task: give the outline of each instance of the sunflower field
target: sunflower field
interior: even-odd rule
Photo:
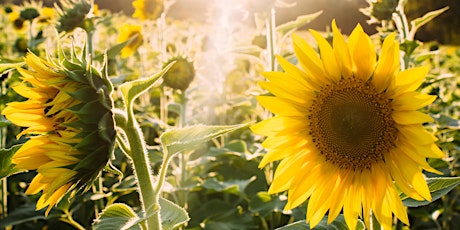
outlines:
[[[368,21],[351,25],[334,16],[323,29],[311,29],[310,24],[323,15],[324,11],[310,11],[280,24],[277,12],[297,9],[303,0],[210,0],[208,10],[193,18],[173,16],[175,0],[126,0],[133,8],[133,13],[119,12],[100,7],[97,0],[63,0],[52,3],[33,1],[2,1],[0,15],[0,229],[151,229],[229,230],[372,229],[458,229],[460,225],[460,47],[436,41],[419,40],[418,32],[455,7],[445,6],[408,18],[408,5],[416,0],[367,0],[358,12]]]

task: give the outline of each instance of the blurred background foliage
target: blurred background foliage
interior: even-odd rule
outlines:
[[[375,32],[375,27],[364,22],[369,19],[358,11],[359,9],[368,6],[366,0],[322,0],[320,1],[308,0],[297,1],[293,0],[287,0],[284,2],[296,2],[297,6],[293,8],[282,8],[277,11],[277,22],[282,23],[293,20],[300,15],[307,14],[323,10],[323,14],[310,24],[308,28],[323,30],[328,27],[332,18],[343,23],[342,32],[348,34],[358,22],[362,24],[367,33],[371,33]],[[447,44],[460,45],[460,31],[455,28],[460,28],[460,1],[456,0],[409,0],[406,6],[406,12],[409,19],[413,19],[429,11],[439,9],[445,6],[450,6],[449,10],[419,30],[416,38],[423,41],[431,41],[435,40],[443,44]],[[205,20],[209,5],[209,0],[177,0],[172,7],[171,12],[169,16],[180,19],[191,18]],[[113,12],[122,12],[128,15],[132,14],[134,10],[131,1],[123,0],[94,0],[102,8],[111,10]],[[11,3],[20,4],[25,0],[0,0],[0,3]],[[44,5],[50,6],[59,0],[43,0]],[[252,18],[249,18],[248,23],[252,23]],[[236,19],[241,21],[241,18]]]

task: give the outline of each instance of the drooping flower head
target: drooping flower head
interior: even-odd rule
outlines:
[[[72,32],[75,28],[79,27],[84,28],[84,22],[89,13],[91,9],[91,4],[86,0],[63,0],[65,1],[60,1],[61,7],[56,4],[56,8],[59,15],[57,28],[59,32]]]
[[[192,62],[188,61],[187,58],[180,56],[176,56],[167,61],[163,66],[163,68],[174,62],[168,71],[163,76],[164,81],[164,85],[165,85],[174,89],[179,90],[185,91],[189,86],[194,79],[195,75],[195,69]]]
[[[267,163],[281,160],[276,170],[269,192],[274,194],[288,190],[288,202],[285,208],[289,210],[298,206],[309,199],[306,218],[313,229],[328,211],[328,223],[332,222],[342,210],[347,225],[354,230],[360,215],[369,227],[371,211],[385,229],[391,229],[393,214],[405,224],[409,224],[407,213],[398,193],[398,189],[415,200],[431,200],[431,195],[421,169],[431,172],[439,173],[426,162],[426,157],[437,158],[443,157],[443,153],[434,143],[437,139],[423,127],[422,123],[434,121],[430,116],[418,110],[435,101],[435,96],[423,94],[415,91],[422,83],[428,71],[427,67],[421,67],[400,71],[399,62],[399,46],[394,33],[385,38],[378,59],[372,41],[359,24],[353,31],[346,42],[333,21],[333,37],[332,46],[316,31],[311,31],[319,47],[319,54],[304,40],[297,36],[293,36],[294,49],[301,67],[292,64],[279,56],[278,60],[285,72],[268,72],[264,74],[268,81],[259,83],[273,96],[258,96],[258,102],[276,115],[253,126],[252,131],[269,137],[262,144],[269,150],[260,163],[260,167],[264,167]]]
[[[123,24],[120,29],[120,33],[118,38],[118,42],[124,42],[129,40],[132,39],[121,51],[121,56],[125,58],[128,57],[132,56],[135,52],[142,44],[143,43],[142,28],[140,25],[127,24]]]
[[[138,18],[142,20],[150,19],[154,20],[160,17],[160,16],[164,9],[163,0],[134,0],[132,4],[135,10],[132,16],[135,18]]]
[[[26,194],[35,194],[43,191],[36,205],[37,210],[48,206],[46,213],[47,215],[51,209],[66,193],[80,189],[87,189],[106,164],[113,149],[115,135],[113,118],[111,110],[113,106],[109,95],[112,89],[111,84],[95,69],[87,70],[87,64],[73,57],[72,62],[67,60],[60,65],[41,58],[29,52],[24,59],[28,67],[27,69],[20,67],[16,68],[22,77],[23,82],[12,89],[28,100],[8,103],[2,114],[14,124],[25,128],[17,137],[25,135],[30,137],[13,156],[12,161],[17,169],[30,170],[36,170],[37,174],[28,187]]]

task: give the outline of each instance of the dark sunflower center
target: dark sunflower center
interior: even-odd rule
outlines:
[[[368,82],[353,78],[344,79],[333,85],[329,85],[323,88],[317,95],[311,108],[310,127],[312,138],[320,154],[324,156],[326,160],[342,168],[357,170],[369,169],[373,163],[383,161],[385,153],[394,147],[394,142],[397,136],[397,131],[394,121],[391,116],[391,111],[390,100],[386,97],[385,93],[378,93],[374,87]]]

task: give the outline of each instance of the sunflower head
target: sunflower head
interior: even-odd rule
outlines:
[[[164,11],[164,7],[163,0],[133,0],[132,4],[135,10],[132,16],[135,18],[140,18],[138,19],[144,20],[149,19],[154,20],[160,17],[161,13]]]
[[[120,29],[120,33],[118,38],[118,42],[124,42],[130,40],[128,44],[121,50],[121,55],[123,58],[132,56],[136,51],[142,44],[143,43],[142,28],[140,25],[127,24],[123,24]]]
[[[59,16],[58,20],[58,24],[57,26],[58,32],[70,32],[76,28],[84,26],[84,22],[87,16],[91,9],[91,4],[85,0],[65,0],[61,2],[62,8],[57,7]]]
[[[274,194],[288,190],[288,202],[285,208],[292,209],[309,199],[306,218],[312,228],[316,226],[327,212],[330,224],[342,210],[348,227],[354,229],[360,215],[369,227],[371,211],[385,229],[391,229],[392,218],[393,214],[405,224],[409,224],[407,213],[399,197],[398,190],[417,200],[431,200],[431,195],[421,170],[439,173],[426,162],[427,157],[439,158],[443,156],[442,152],[434,143],[437,139],[423,127],[423,123],[434,122],[432,118],[419,110],[433,102],[436,97],[415,91],[422,83],[428,70],[425,66],[401,71],[399,63],[399,46],[394,33],[386,37],[378,55],[370,38],[358,24],[346,41],[333,21],[332,25],[333,35],[332,45],[318,32],[310,30],[319,47],[319,55],[305,40],[293,34],[294,51],[300,64],[299,68],[281,57],[277,59],[285,72],[268,72],[264,74],[268,81],[260,82],[261,86],[270,92],[272,96],[258,96],[258,102],[276,115],[251,127],[254,132],[268,136],[262,145],[269,150],[260,163],[260,167],[264,167],[267,163],[281,160],[276,170],[269,192]]]
[[[47,7],[43,7],[41,10],[39,21],[40,22],[44,23],[49,22],[54,19],[54,15],[55,13],[54,8]]]
[[[165,63],[164,66],[165,67],[171,63],[175,62],[167,72],[163,75],[164,83],[165,85],[174,89],[182,90],[183,91],[187,89],[193,80],[195,76],[195,70],[192,62],[188,61],[187,58],[182,57],[178,56],[172,58]]]
[[[12,161],[17,169],[30,170],[36,170],[37,174],[27,189],[26,194],[35,194],[42,191],[42,195],[37,203],[37,210],[48,206],[47,215],[51,209],[66,193],[80,189],[87,189],[100,172],[106,165],[113,150],[115,133],[112,111],[113,103],[110,96],[112,89],[111,85],[107,78],[94,68],[87,69],[87,64],[75,57],[57,64],[50,60],[43,59],[29,52],[24,59],[28,68],[17,67],[17,71],[21,74],[23,82],[12,89],[28,100],[8,103],[2,114],[13,123],[24,128],[22,132],[18,134],[18,138],[23,135],[30,137],[13,156]]]

